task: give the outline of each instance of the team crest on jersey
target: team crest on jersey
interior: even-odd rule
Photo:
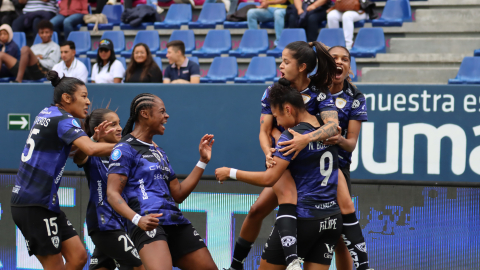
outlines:
[[[72,119],[72,125],[73,125],[78,128],[81,128],[80,124],[74,119]]]
[[[354,102],[352,104],[352,108],[355,109],[359,107],[360,105],[360,101],[356,100],[354,100]]]
[[[140,259],[139,255],[136,249],[137,248],[133,248],[131,252],[133,256],[134,256],[138,259]]]
[[[344,108],[347,102],[345,99],[341,98],[337,98],[335,104],[337,108],[342,109]]]
[[[361,243],[354,245],[358,248],[357,249],[365,253],[367,253],[366,243],[364,242],[362,243]]]
[[[267,91],[266,89],[262,97],[261,101],[265,100],[265,99],[267,96]]]
[[[311,96],[310,96],[306,94],[302,94],[302,99],[303,97],[304,104],[306,104],[311,100]]]
[[[151,231],[147,231],[145,232],[150,238],[154,238],[156,234],[156,229],[155,229]]]
[[[52,242],[56,249],[57,248],[58,248],[60,241],[59,242],[59,237],[57,236],[53,236],[51,239]]]
[[[323,93],[320,93],[317,97],[317,101],[322,101],[326,99],[326,97],[325,93],[321,92]]]
[[[162,157],[160,156],[161,154],[160,152],[152,152],[153,156],[160,162],[161,162],[161,159],[163,156],[163,154]]]
[[[111,155],[111,159],[114,161],[117,161],[122,155],[122,154],[121,150],[117,149],[113,150],[115,151],[112,151]]]

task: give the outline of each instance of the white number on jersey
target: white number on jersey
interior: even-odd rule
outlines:
[[[324,175],[324,180],[322,181],[321,186],[325,186],[327,185],[331,174],[333,169],[333,156],[331,152],[329,151],[327,151],[321,156],[320,161],[320,173],[323,177]],[[325,169],[325,161],[328,157],[329,161],[328,159],[328,167],[329,168]]]

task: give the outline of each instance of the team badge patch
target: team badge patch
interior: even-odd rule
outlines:
[[[341,98],[337,98],[335,102],[336,107],[340,109],[344,108],[346,104],[347,103],[345,99]]]
[[[59,242],[59,237],[57,236],[53,236],[51,239],[52,242],[56,249],[57,248],[59,247],[60,240]]]
[[[354,100],[354,102],[352,104],[352,108],[355,109],[359,107],[360,105],[360,101],[356,100]]]
[[[72,125],[73,125],[78,128],[81,128],[80,124],[74,119],[72,119]]]
[[[261,101],[265,100],[265,99],[267,96],[267,91],[266,89],[262,97]]]
[[[362,243],[356,244],[355,246],[361,251],[365,253],[367,253],[366,243],[364,242]]]
[[[320,101],[322,101],[326,99],[326,97],[325,93],[321,92],[323,93],[321,93],[317,96],[317,100]]]
[[[302,99],[303,97],[304,104],[306,104],[311,100],[311,96],[310,96],[306,94],[302,94]]]
[[[151,231],[147,231],[145,232],[150,238],[154,238],[156,234],[156,229],[155,229]]]
[[[138,259],[140,259],[139,255],[136,249],[137,248],[133,248],[131,252],[133,256],[134,256]]]
[[[282,245],[286,247],[289,247],[296,243],[296,238],[292,236],[286,236],[282,238],[281,239]]]
[[[113,150],[115,151],[112,151],[111,155],[111,159],[114,161],[117,161],[122,155],[122,154],[121,150],[117,149]]]
[[[195,230],[194,229],[193,235],[195,236],[199,236],[198,232]]]

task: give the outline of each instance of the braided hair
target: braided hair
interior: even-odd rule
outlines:
[[[155,95],[148,93],[143,93],[138,95],[132,100],[132,102],[130,108],[130,115],[124,127],[122,132],[122,136],[124,136],[132,132],[133,130],[134,125],[138,120],[138,114],[142,109],[151,108],[153,107]]]

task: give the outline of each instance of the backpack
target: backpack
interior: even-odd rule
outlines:
[[[107,17],[103,14],[87,14],[85,15],[84,15],[83,19],[86,24],[91,23],[95,23],[94,29],[93,30],[94,32],[98,32],[98,24],[104,24],[108,23]]]

